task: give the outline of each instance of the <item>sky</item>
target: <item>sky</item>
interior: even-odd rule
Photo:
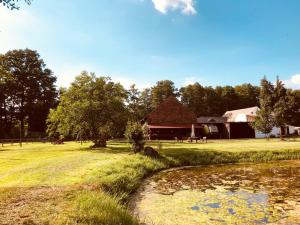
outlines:
[[[0,6],[0,53],[4,53],[10,50],[28,48],[37,50],[47,65],[58,78],[57,85],[67,87],[82,70],[94,72],[99,76],[108,76],[128,87],[134,82],[139,88],[151,87],[159,80],[168,79],[174,81],[178,88],[196,81],[205,86],[234,85],[245,83],[259,84],[260,79],[265,75],[270,80],[275,80],[277,75],[291,88],[300,89],[300,0],[150,0],[62,0],[58,1],[48,0],[34,0],[30,6],[21,3],[21,9],[12,11]]]

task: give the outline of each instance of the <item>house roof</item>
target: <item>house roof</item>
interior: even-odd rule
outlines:
[[[148,128],[151,129],[180,129],[184,128],[191,129],[192,127],[193,126],[189,124],[187,125],[168,125],[164,126],[160,125],[148,125]],[[202,128],[202,126],[200,126],[196,124],[195,126],[194,124],[194,128]]]
[[[201,124],[210,124],[219,123],[223,123],[227,122],[227,117],[216,117],[202,116],[197,118],[197,122]]]
[[[252,122],[256,114],[259,109],[260,108],[256,106],[254,107],[247,108],[235,110],[224,112],[226,113],[222,116],[224,117],[227,117],[227,122]]]
[[[166,126],[170,125],[175,126],[179,125],[196,124],[197,122],[197,118],[194,112],[188,109],[187,107],[180,103],[176,97],[169,97],[164,101],[152,112],[148,115],[146,119],[148,124],[151,125],[155,124],[157,126]]]

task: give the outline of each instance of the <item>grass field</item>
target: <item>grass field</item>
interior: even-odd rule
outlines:
[[[300,159],[300,140],[284,141],[273,139],[269,141],[263,140],[226,140],[210,141],[206,144],[163,142],[160,150],[161,158],[154,160],[139,154],[132,154],[129,145],[123,142],[110,142],[106,149],[91,150],[88,148],[91,143],[80,144],[72,142],[61,145],[41,144],[24,144],[22,148],[17,145],[0,147],[0,224],[105,224],[109,225],[126,224],[138,224],[126,208],[126,201],[128,197],[140,184],[144,177],[156,171],[167,168],[185,165],[197,165],[219,163],[254,162],[277,160]],[[156,141],[148,143],[156,148],[158,145]]]

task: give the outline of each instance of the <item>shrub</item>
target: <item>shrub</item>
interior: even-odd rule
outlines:
[[[144,131],[142,126],[139,122],[135,122],[129,121],[127,124],[125,134],[125,136],[130,143],[132,143],[132,149],[135,153],[140,152],[144,149],[145,141]]]

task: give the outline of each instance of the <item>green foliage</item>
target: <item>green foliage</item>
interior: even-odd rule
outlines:
[[[216,88],[208,87],[203,87],[198,83],[194,83],[196,84],[189,85],[180,89],[181,101],[197,114],[199,116],[217,116],[224,115],[225,111],[243,108],[249,107],[258,106],[259,102],[258,103],[259,88],[250,84],[244,84],[233,87],[231,86],[223,86],[225,87],[217,86]]]
[[[0,55],[0,86],[4,86],[4,90],[0,92],[0,104],[2,111],[0,111],[0,119],[4,119],[5,128],[8,134],[11,128],[17,124],[19,119],[21,123],[22,134],[24,135],[25,131],[24,132],[25,123],[28,122],[28,131],[39,132],[45,132],[45,121],[51,107],[55,106],[57,93],[55,87],[56,77],[54,77],[52,71],[48,69],[38,53],[35,51],[28,49],[23,50],[16,50],[10,51],[3,55]]]
[[[245,108],[255,106],[259,106],[259,98],[260,88],[256,86],[254,86],[248,83],[240,85],[238,85],[234,87],[235,92],[238,96],[238,101],[237,103],[239,108]]]
[[[174,82],[167,80],[157,81],[156,85],[151,88],[151,96],[152,108],[156,108],[158,106],[166,99],[171,96],[177,96],[178,94],[178,92],[176,88],[175,87]]]
[[[141,122],[136,122],[128,121],[126,128],[125,135],[125,136],[130,143],[132,143],[132,149],[136,154],[136,152],[140,152],[144,149],[145,141],[144,129],[140,123]]]
[[[285,85],[281,82],[277,76],[277,78],[276,85],[274,89],[273,99],[274,103],[273,111],[274,117],[274,122],[275,126],[280,127],[281,127],[285,125],[289,122],[288,119],[289,104],[288,100],[287,91],[284,86]]]
[[[63,134],[67,136],[70,135],[74,137],[80,132],[87,134],[94,143],[94,147],[101,147],[106,146],[106,142],[110,137],[114,137],[123,134],[125,126],[127,114],[125,108],[126,93],[124,89],[120,84],[112,82],[109,77],[96,77],[95,74],[89,74],[86,72],[82,72],[71,85],[71,86],[62,96],[59,104],[56,110],[51,111],[48,118],[48,134],[52,135],[56,133]]]
[[[291,90],[287,90],[284,86],[283,82],[279,80],[278,76],[277,79],[273,97],[274,99],[274,111],[273,109],[275,125],[278,127],[282,127],[287,125],[291,125],[297,123],[295,118],[299,117],[300,115],[299,113],[300,105],[297,101],[297,97],[296,92],[292,92]],[[281,136],[282,138],[282,133]]]
[[[293,91],[289,90],[289,98],[293,99],[289,101],[294,102],[290,110],[290,115],[292,115],[291,122],[291,124],[296,126],[300,127],[300,90],[295,90]]]
[[[3,6],[8,8],[9,9],[13,10],[15,9],[19,9],[19,6],[17,4],[18,0],[0,0],[0,4],[2,3]],[[32,0],[24,0],[28,5],[31,4]]]
[[[142,93],[137,89],[135,85],[131,85],[128,91],[127,107],[129,112],[129,119],[135,121],[139,121],[143,119],[149,112],[147,109],[147,103],[145,97],[145,91],[142,92]]]
[[[253,126],[254,126],[254,128],[263,133],[267,136],[272,130],[274,126],[273,105],[273,101],[274,87],[271,82],[267,81],[268,80],[264,77],[261,81],[261,86],[259,99],[260,101],[260,109],[257,113]]]

